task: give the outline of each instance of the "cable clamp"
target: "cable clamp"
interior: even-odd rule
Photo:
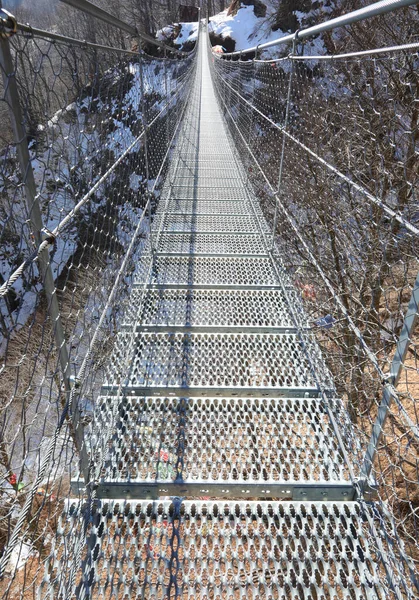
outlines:
[[[16,17],[6,10],[2,8],[0,11],[0,38],[9,38],[17,33],[18,25]]]
[[[381,382],[383,386],[388,385],[394,386],[396,380],[394,374],[390,373],[386,375],[385,375]]]
[[[361,478],[354,481],[354,485],[356,490],[356,499],[362,499],[368,502],[375,501],[378,497],[378,486],[375,482],[365,478]]]
[[[56,241],[56,237],[51,231],[46,228],[43,228],[40,233],[42,242],[46,242],[51,245],[54,245]]]

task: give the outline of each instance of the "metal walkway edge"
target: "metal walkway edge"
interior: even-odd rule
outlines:
[[[78,586],[80,598],[242,598],[385,599],[381,558],[372,542],[373,520],[367,506],[356,500],[354,471],[341,440],[350,436],[350,428],[315,340],[311,337],[299,299],[279,261],[270,251],[269,228],[246,181],[246,176],[228,134],[213,89],[205,38],[200,44],[196,80],[182,132],[151,230],[150,253],[139,262],[131,306],[118,339],[96,409],[97,437],[91,440],[92,450],[106,434],[106,451],[98,460],[96,495],[99,499],[87,529],[88,542]],[[56,573],[64,569],[66,553],[65,530],[81,528],[80,504],[69,501],[67,524],[63,522],[63,542],[50,569]],[[82,484],[76,480],[72,485],[77,492]]]

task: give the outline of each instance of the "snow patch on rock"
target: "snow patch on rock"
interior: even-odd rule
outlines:
[[[184,45],[190,46],[189,45],[197,41],[199,28],[199,22],[186,22],[182,23],[176,23],[165,27],[157,31],[156,38],[163,43],[173,43],[177,48],[183,49]]]
[[[242,6],[234,16],[228,14],[228,10],[223,11],[210,18],[209,27],[209,32],[224,38],[231,37],[236,43],[235,50],[242,50],[246,48],[277,39],[279,36],[277,31],[273,33],[268,19],[263,19],[255,16],[254,12],[254,8],[251,4],[250,6]],[[267,10],[267,18],[272,12],[272,7],[268,5]]]

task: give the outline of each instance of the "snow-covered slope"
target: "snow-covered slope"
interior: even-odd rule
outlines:
[[[210,18],[209,32],[221,37],[224,39],[229,37],[236,42],[235,50],[240,50],[276,39],[281,36],[281,32],[272,31],[270,19],[274,14],[274,10],[272,6],[267,4],[267,10],[266,17],[257,17],[254,12],[254,5],[244,6],[243,4],[235,15],[228,15],[228,9],[225,10]]]
[[[222,44],[224,39],[227,43],[223,45],[229,52],[233,49],[237,51],[275,40],[299,29],[311,26],[326,19],[337,4],[336,0],[266,0],[262,2],[258,0],[233,0],[228,8],[210,18],[209,31],[212,36],[213,43]],[[278,54],[278,49],[272,49],[264,54],[264,58],[272,57]],[[317,45],[316,51],[321,50]]]
[[[57,111],[47,120],[37,126],[37,139],[30,142],[31,161],[46,229],[53,231],[64,217],[74,208],[75,204],[100,178],[105,170],[117,160],[138,137],[142,117],[140,76],[138,62],[131,62],[118,69],[108,69],[94,86],[88,84],[76,100]],[[124,169],[124,164],[141,165],[142,141],[130,150],[125,162],[98,187],[94,195],[57,239],[50,253],[51,267],[54,279],[58,278],[68,265],[81,242],[80,236],[89,222],[96,223],[101,213],[106,214],[108,200],[114,184],[118,182],[118,202],[115,201],[115,235],[122,247],[127,246],[132,232],[126,225],[127,221],[135,223],[143,211],[138,205],[138,195],[147,185],[142,174],[135,172],[135,165],[129,174]],[[15,146],[11,145],[0,151],[1,173],[0,184],[0,283],[4,282],[10,275],[34,249],[32,238],[18,233],[25,230],[25,203],[17,161]],[[37,269],[36,264],[15,281],[12,289],[13,305],[0,303],[0,321],[8,327],[13,324],[16,330],[22,327],[34,310],[40,287]],[[150,59],[144,66],[145,95],[149,104],[149,114],[155,116],[163,109],[165,86],[159,61]],[[0,343],[0,355],[4,349],[5,338]],[[148,187],[152,187],[154,180],[149,180]],[[103,155],[108,156],[104,167]]]
[[[194,44],[197,41],[199,24],[198,22],[186,22],[184,23],[176,23],[165,27],[157,32],[156,36],[159,41],[167,43],[168,42],[172,43],[181,50],[188,51],[192,49],[190,44]]]

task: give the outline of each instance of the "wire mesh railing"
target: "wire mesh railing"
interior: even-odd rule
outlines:
[[[392,548],[402,584],[400,597],[411,597],[418,589],[419,479],[419,381],[417,312],[419,299],[418,148],[419,133],[418,120],[418,14],[416,8],[408,8],[304,40],[299,31],[272,58],[272,42],[269,57],[264,59],[261,48],[225,56],[213,53],[210,58],[218,96],[230,129],[247,169],[247,175],[274,230],[272,242],[300,291],[339,392],[344,400],[363,447],[358,474],[360,494],[368,501],[378,493],[376,508],[378,538]]]
[[[92,422],[94,406],[115,333],[121,329],[134,273],[141,269],[141,257],[154,251],[150,225],[193,80],[196,57],[162,48],[165,58],[147,57],[133,27],[114,23],[133,36],[132,50],[87,42],[18,25],[5,12],[0,31],[0,97],[1,133],[0,232],[1,419],[0,442],[0,591],[5,598],[70,597],[77,585],[78,597],[87,597],[95,575],[93,565],[108,558],[95,552],[94,536],[109,522],[109,547],[125,528],[146,542],[145,511],[107,514],[107,505],[92,512],[89,502],[69,505],[70,475],[80,470],[86,482],[97,481],[113,424],[111,410],[109,422]],[[305,302],[308,314],[359,438],[358,488],[361,501],[375,499],[368,524],[374,556],[351,553],[350,562],[367,562],[369,568],[386,572],[390,598],[413,598],[418,588],[418,334],[416,323],[418,300],[418,76],[417,14],[410,10],[351,26],[302,43],[300,35],[291,36],[292,53],[262,61],[258,48],[254,60],[232,60],[210,55],[218,96],[247,171],[247,176],[273,226],[272,250],[281,259]],[[327,546],[318,551],[336,571],[341,540],[330,537],[335,563]],[[86,0],[67,0],[69,5],[97,10]],[[322,526],[304,513],[308,529]],[[351,434],[347,452],[352,455],[357,436]],[[342,568],[342,582],[358,577]],[[133,349],[117,348],[123,362]],[[102,19],[112,28],[112,18],[101,10]],[[84,559],[83,582],[78,568]],[[96,490],[88,486],[88,501]]]
[[[86,42],[22,26],[2,10],[0,36],[0,116],[0,325],[1,329],[0,466],[0,563],[1,571],[0,592],[4,598],[33,597],[69,491],[71,475],[79,468],[88,479],[91,459],[84,437],[92,417],[93,399],[103,376],[103,368],[128,299],[134,269],[143,253],[151,253],[150,224],[168,166],[195,69],[195,51],[188,55],[169,48],[159,49],[160,58],[150,57],[141,48],[143,39],[133,36],[131,50]]]

